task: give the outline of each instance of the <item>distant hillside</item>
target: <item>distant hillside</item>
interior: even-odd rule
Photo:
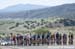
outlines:
[[[9,12],[7,13],[12,12],[18,12],[28,10],[33,10],[38,9],[45,8],[45,6],[38,5],[28,4],[18,4],[16,5],[10,6],[0,10],[0,12],[4,13],[5,12]]]
[[[57,20],[53,22],[46,25],[46,27],[50,28],[63,27],[75,26],[75,20],[69,19],[59,19],[61,20]]]
[[[12,12],[8,13],[10,12],[4,13],[6,12],[0,13],[0,18],[41,18],[54,17],[61,17],[68,18],[75,19],[75,3],[71,3],[73,4],[66,4],[52,7],[43,8],[35,10],[27,10],[16,12]]]
[[[75,20],[65,19],[61,20],[58,22],[64,24],[64,26],[75,26]]]

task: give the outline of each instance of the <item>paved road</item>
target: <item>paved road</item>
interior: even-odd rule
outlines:
[[[75,49],[75,46],[0,46],[1,49]]]

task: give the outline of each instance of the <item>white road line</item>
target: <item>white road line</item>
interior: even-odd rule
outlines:
[[[75,49],[75,46],[48,46],[49,49]]]

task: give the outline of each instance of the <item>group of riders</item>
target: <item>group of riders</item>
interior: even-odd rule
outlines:
[[[53,34],[49,32],[47,33],[37,34],[33,34],[29,33],[25,35],[17,34],[16,36],[12,36],[11,40],[14,41],[14,45],[55,45],[53,44],[60,45],[65,45],[70,44],[68,45],[73,45],[73,41],[74,37],[73,33],[65,34],[67,33],[60,34],[62,33],[56,32],[58,33],[53,33]],[[12,35],[12,34],[11,33],[11,35]]]

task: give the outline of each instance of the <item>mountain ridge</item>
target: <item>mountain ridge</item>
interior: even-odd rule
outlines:
[[[50,7],[38,9],[36,10],[29,10],[23,11],[12,13],[2,13],[0,14],[1,18],[44,18],[53,17],[57,17],[70,18],[68,19],[72,18],[70,19],[75,19],[75,3],[71,3],[73,4],[65,4],[57,6]]]
[[[18,12],[26,10],[32,10],[36,9],[34,10],[44,8],[46,7],[41,5],[28,4],[27,4],[19,4],[15,5],[9,6],[5,8],[0,10],[0,12]]]

